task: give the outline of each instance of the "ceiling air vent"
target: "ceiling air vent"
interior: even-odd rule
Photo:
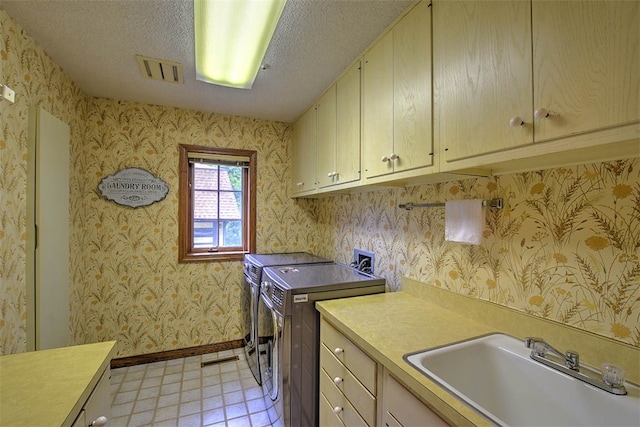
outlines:
[[[144,77],[151,79],[156,80],[174,83],[183,83],[183,68],[181,63],[174,62],[138,55],[136,55],[140,70]]]

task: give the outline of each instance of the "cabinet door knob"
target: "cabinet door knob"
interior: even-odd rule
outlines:
[[[541,108],[534,111],[534,117],[537,119],[543,119],[549,117],[549,115],[550,115],[548,110],[544,108]]]
[[[334,380],[334,384],[337,385],[338,385],[343,382],[343,379],[339,377],[335,377]]]
[[[333,408],[333,412],[336,414],[341,414],[339,413],[343,411],[343,408],[338,406],[337,406]]]
[[[396,153],[392,153],[389,158],[391,161],[395,161],[395,160],[399,159],[399,157]]]
[[[304,185],[304,183],[302,182],[297,182],[296,185],[298,187],[300,187]]]
[[[334,173],[330,172],[326,175],[330,178],[334,175],[332,174]]]
[[[344,349],[338,347],[334,349],[334,353],[335,355],[339,355],[343,353],[344,351]]]
[[[386,163],[387,162],[390,160],[389,157],[385,156],[384,155],[381,159],[381,161]]]
[[[524,125],[524,121],[518,116],[515,116],[511,118],[509,122],[510,126],[515,127],[521,126]]]
[[[101,427],[106,425],[108,421],[107,417],[103,416],[101,416],[97,418],[89,425],[92,427]]]

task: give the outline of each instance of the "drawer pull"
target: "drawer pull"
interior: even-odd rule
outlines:
[[[335,377],[334,380],[334,384],[337,386],[344,381],[343,379],[339,377]]]
[[[344,351],[344,349],[338,347],[334,349],[334,354],[337,356],[343,353]]]
[[[90,426],[93,427],[101,427],[106,425],[108,420],[105,416],[100,416],[92,422]]]
[[[549,111],[544,108],[541,108],[534,111],[534,117],[537,119],[543,119],[549,117],[550,115]]]
[[[337,406],[333,408],[333,412],[336,414],[340,414],[343,410],[343,408],[341,407]]]
[[[516,127],[521,126],[525,124],[523,120],[519,117],[517,116],[515,116],[511,118],[509,123],[511,127]]]

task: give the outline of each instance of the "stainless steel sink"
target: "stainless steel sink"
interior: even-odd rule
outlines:
[[[408,354],[403,357],[407,363],[439,384],[494,423],[505,426],[640,426],[640,388],[628,381],[624,383],[628,395],[620,396],[609,393],[530,359],[530,350],[526,348],[522,340],[503,334],[492,334],[453,344]]]

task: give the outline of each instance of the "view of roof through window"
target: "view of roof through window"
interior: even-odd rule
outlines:
[[[194,163],[194,247],[238,246],[242,243],[242,229],[241,225],[242,215],[242,168],[233,166],[218,165],[203,163]]]

